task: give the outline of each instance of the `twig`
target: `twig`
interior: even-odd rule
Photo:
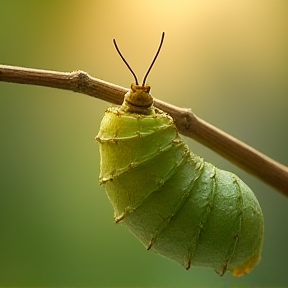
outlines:
[[[194,139],[213,150],[243,169],[259,178],[263,181],[277,189],[286,196],[288,196],[288,167],[277,162],[228,134],[215,127],[196,116],[190,109],[185,109],[177,107],[156,99],[154,99],[154,105],[164,111],[170,114],[174,119],[180,133]],[[70,73],[26,68],[12,66],[0,65],[0,81],[44,86],[68,90],[85,94],[100,99],[116,104],[121,104],[124,96],[128,89],[97,79],[92,77],[85,72],[78,70]]]

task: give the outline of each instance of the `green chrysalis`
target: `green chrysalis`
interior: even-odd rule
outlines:
[[[164,36],[163,32],[161,43],[153,61],[140,86],[134,73],[121,54],[114,39],[115,47],[135,78],[136,84],[131,84],[131,90],[126,94],[122,107],[112,107],[107,109],[101,124],[99,133],[96,138],[100,145],[100,184],[105,185],[106,191],[114,209],[115,222],[124,224],[145,246],[149,250],[153,250],[161,255],[176,261],[182,265],[188,270],[191,265],[211,267],[220,275],[224,275],[225,271],[229,270],[236,276],[240,276],[251,271],[260,260],[263,236],[263,216],[259,203],[250,188],[234,174],[217,168],[191,152],[186,144],[182,141],[172,118],[167,114],[153,106],[153,97],[149,94],[150,88],[145,82],[147,76],[160,50]]]

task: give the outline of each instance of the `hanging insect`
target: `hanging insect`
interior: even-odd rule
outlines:
[[[114,209],[115,222],[124,224],[146,246],[147,250],[152,250],[181,264],[188,270],[191,265],[211,267],[220,275],[224,275],[225,271],[229,270],[236,276],[240,276],[251,271],[260,260],[263,236],[263,216],[259,203],[250,188],[233,173],[221,170],[189,151],[188,146],[183,142],[178,133],[172,117],[153,106],[153,97],[149,94],[150,86],[145,85],[146,79],[160,51],[164,38],[163,32],[159,48],[144,78],[142,85],[139,85],[135,74],[120,52],[114,39],[113,41],[117,51],[135,78],[135,84],[131,84],[131,90],[126,93],[124,101],[121,107],[112,107],[107,109],[101,124],[99,133],[96,138],[100,145],[100,184],[105,185],[106,191]]]

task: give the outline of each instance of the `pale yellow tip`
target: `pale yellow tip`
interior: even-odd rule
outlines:
[[[243,276],[243,275],[251,272],[258,263],[260,259],[258,256],[259,255],[254,255],[242,266],[233,270],[233,275],[237,277]]]

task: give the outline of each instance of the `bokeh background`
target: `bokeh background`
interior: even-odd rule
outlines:
[[[117,287],[279,287],[288,285],[287,261],[288,257],[288,199],[273,189],[191,139],[186,139],[193,151],[219,167],[236,173],[252,188],[260,202],[265,218],[265,237],[262,261],[252,273],[236,279],[229,272],[222,278],[210,269],[194,267],[187,272],[176,263],[149,252],[123,226],[114,224],[112,208],[103,188],[98,185],[99,163],[98,146],[94,139],[105,109],[110,104],[81,94],[48,88],[0,82],[0,287],[64,286]],[[0,5],[0,64],[65,71],[81,69],[96,77],[128,88],[133,79],[112,45],[112,38],[116,38],[121,50],[141,80],[157,50],[162,30],[167,33],[162,51],[148,79],[155,97],[181,107],[190,107],[200,117],[256,148],[282,163],[288,165],[288,4],[285,0],[245,0],[241,1],[209,0],[166,1],[152,0],[59,1],[1,0]]]

